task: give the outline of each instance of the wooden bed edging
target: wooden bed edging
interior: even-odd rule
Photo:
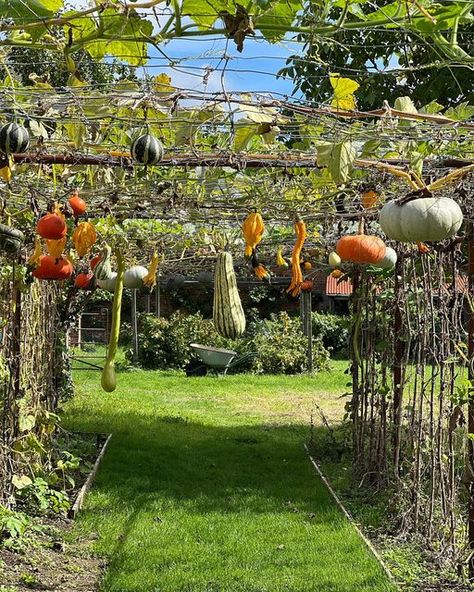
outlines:
[[[391,583],[398,589],[398,584],[393,575],[376,549],[369,539],[364,534],[342,502],[321,470],[318,463],[311,454],[306,443],[305,442],[304,448],[316,472],[334,500],[339,509],[351,524],[363,541],[366,546],[382,568]]]
[[[84,500],[86,495],[90,489],[94,479],[97,473],[100,463],[104,455],[113,434],[109,434],[106,439],[101,449],[99,454],[96,459],[92,469],[86,480],[80,490],[73,505],[68,512],[68,518],[75,519],[77,514],[83,506]]]

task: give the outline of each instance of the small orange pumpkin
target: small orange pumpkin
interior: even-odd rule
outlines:
[[[430,249],[426,244],[422,242],[418,242],[417,245],[418,252],[421,254],[425,254],[430,253]]]
[[[343,274],[342,270],[338,269],[334,269],[331,273],[331,276],[336,279],[340,278]]]
[[[59,215],[55,213],[49,213],[39,219],[37,226],[37,233],[43,238],[51,240],[60,240],[67,234],[67,227],[63,218]]]
[[[91,273],[80,273],[76,276],[75,280],[74,285],[77,288],[81,289],[86,290],[91,288],[91,283],[94,277],[95,276]]]
[[[377,192],[372,189],[364,191],[361,196],[361,204],[364,209],[368,209],[372,208],[376,206],[379,200],[379,196],[378,196]]]
[[[87,209],[87,205],[85,201],[81,198],[80,198],[77,189],[71,195],[68,202],[75,216],[77,217],[85,213]]]
[[[385,257],[386,247],[384,242],[378,237],[370,235],[359,234],[357,235],[347,235],[340,238],[336,245],[336,251],[342,260],[363,264],[371,264],[376,263]]]
[[[63,257],[58,258],[48,255],[42,255],[39,260],[39,265],[33,272],[33,276],[39,279],[46,280],[62,280],[69,279],[73,272],[73,267],[70,261]]]
[[[307,279],[302,282],[301,286],[300,286],[302,291],[312,291],[312,290],[314,286],[314,282],[311,280]]]

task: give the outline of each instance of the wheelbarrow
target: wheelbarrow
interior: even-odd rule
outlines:
[[[190,346],[200,359],[202,364],[197,361],[191,362],[187,370],[187,375],[206,375],[208,367],[220,373],[225,375],[229,369],[236,367],[257,355],[256,353],[248,353],[243,355],[236,359],[237,352],[230,350],[193,343]]]

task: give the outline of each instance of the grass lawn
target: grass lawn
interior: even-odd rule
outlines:
[[[79,515],[74,536],[97,538],[94,550],[107,558],[108,566],[101,590],[119,592],[386,592],[394,590],[349,523],[342,517],[315,474],[303,450],[314,400],[331,413],[340,413],[342,405],[338,398],[346,388],[345,362],[334,363],[334,372],[308,377],[279,377],[231,376],[223,378],[187,378],[181,375],[139,371],[121,374],[115,394],[101,392],[99,372],[76,372],[77,396],[64,407],[64,427],[75,430],[114,433],[84,511]]]

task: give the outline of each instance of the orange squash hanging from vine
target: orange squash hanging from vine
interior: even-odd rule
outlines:
[[[265,227],[261,214],[257,212],[252,212],[246,218],[242,226],[242,231],[246,242],[245,255],[249,259],[262,239]]]
[[[79,257],[86,255],[91,249],[96,242],[97,238],[96,230],[92,224],[88,222],[81,222],[76,228],[73,234],[72,239]]]
[[[287,290],[293,297],[297,297],[300,293],[303,282],[303,274],[301,268],[301,252],[307,237],[306,225],[302,219],[298,216],[295,219],[294,227],[296,236],[296,241],[293,249],[291,261],[292,265],[292,275],[290,284]]]

